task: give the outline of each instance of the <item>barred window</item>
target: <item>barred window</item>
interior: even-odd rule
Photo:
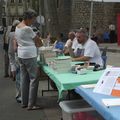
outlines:
[[[11,0],[11,3],[14,3],[15,1],[16,0]]]
[[[22,0],[18,0],[19,3],[22,3]]]

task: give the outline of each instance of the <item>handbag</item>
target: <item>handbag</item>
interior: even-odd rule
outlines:
[[[44,45],[43,44],[41,40],[42,39],[35,39],[35,45],[36,47],[40,47]]]

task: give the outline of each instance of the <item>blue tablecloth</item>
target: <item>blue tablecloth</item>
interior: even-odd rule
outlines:
[[[80,87],[78,87],[74,90],[83,97],[87,102],[101,114],[105,120],[120,120],[120,106],[113,107],[109,107],[109,108],[105,106],[102,102],[102,99],[107,98],[113,98],[115,97],[100,94],[94,93],[93,94],[93,89],[88,89]]]

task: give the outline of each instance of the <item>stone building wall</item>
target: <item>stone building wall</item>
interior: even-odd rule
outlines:
[[[83,27],[89,27],[90,21],[90,9],[91,3],[87,1],[83,0],[60,0],[59,5],[58,14],[59,18],[59,22],[60,30],[66,32],[70,30],[77,29]],[[97,30],[98,29],[102,29],[102,31],[107,29],[109,24],[112,23],[116,25],[117,13],[120,13],[120,4],[118,3],[116,3],[118,4],[112,3],[94,2],[93,17],[93,21],[92,26],[95,26]]]
[[[56,35],[59,30],[58,18],[57,9],[56,0],[44,0],[42,3],[42,14],[45,18],[45,19],[44,33],[46,34],[46,32],[51,32],[52,35]]]
[[[45,1],[41,0],[43,2],[41,3],[42,9],[42,14],[45,18],[45,26],[43,27],[44,31],[44,33],[49,32],[51,32],[52,35],[56,35],[59,32],[67,33],[71,30],[77,29],[83,27],[89,27],[90,21],[90,8],[91,2],[83,0],[44,0]],[[120,12],[120,4],[110,3],[94,2],[93,17],[93,22],[92,26],[95,26],[97,30],[98,29],[102,29],[102,31],[106,29],[110,23],[116,24],[117,12]]]
[[[115,21],[116,17],[115,19],[114,4],[112,3],[106,3],[98,2],[94,2],[93,15],[93,21],[92,26],[94,26],[98,29],[106,29],[110,23],[111,22],[115,23],[113,24],[117,23]],[[89,27],[90,21],[90,9],[91,3],[87,1],[79,0],[73,0],[72,7],[72,21],[71,28],[76,29],[76,28],[85,27]]]
[[[42,7],[42,14],[45,18],[45,26],[43,27],[44,31],[44,33],[49,32],[54,36],[58,35],[56,34],[60,32],[67,33],[69,31],[71,23],[71,1],[73,0],[43,0],[45,1],[41,3]]]
[[[16,19],[21,20],[23,15],[23,12],[29,8],[33,8],[33,9],[37,10],[38,4],[36,4],[36,2],[36,0],[32,0],[28,1],[29,0],[23,0],[20,4],[18,0],[15,0],[12,4],[10,0],[7,0],[6,3],[6,9],[7,7],[6,11],[7,25],[11,25],[14,19]],[[36,5],[36,7],[34,6]]]
[[[71,7],[72,1],[73,0],[59,0],[58,15],[59,24],[59,28],[61,32],[68,32],[71,26],[71,9],[72,5]]]
[[[73,0],[72,3],[72,12],[71,10],[72,14],[71,16],[72,18],[71,25],[71,29],[79,29],[79,28],[84,26],[84,25],[88,26],[89,22],[90,12],[90,3],[89,2],[85,2],[81,0]]]

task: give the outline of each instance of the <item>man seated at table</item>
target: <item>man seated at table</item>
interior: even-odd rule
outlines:
[[[82,47],[80,48],[76,47],[75,51],[74,49],[74,54],[73,52],[69,47],[69,52],[72,57],[73,57],[72,60],[75,61],[89,61],[91,63],[95,63],[101,65],[99,66],[103,66],[103,62],[102,60],[100,51],[97,45],[94,41],[89,38],[88,37],[85,31],[83,30],[82,30],[78,32],[77,31],[76,36],[78,43],[82,45]]]

